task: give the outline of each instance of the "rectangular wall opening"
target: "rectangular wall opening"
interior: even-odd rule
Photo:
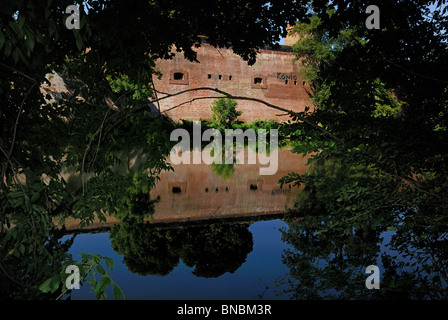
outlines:
[[[182,192],[182,188],[179,186],[173,186],[172,189],[172,193],[178,194]]]
[[[180,72],[175,72],[173,76],[173,79],[176,80],[183,80],[184,78],[184,74]]]

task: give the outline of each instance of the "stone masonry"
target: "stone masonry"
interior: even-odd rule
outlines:
[[[161,78],[154,76],[154,84],[158,92],[158,98],[188,90],[204,87],[218,89],[235,96],[255,98],[289,110],[300,112],[307,106],[311,106],[309,95],[309,86],[304,81],[299,71],[300,61],[292,62],[294,57],[290,47],[283,46],[283,50],[276,51],[263,49],[259,50],[256,63],[251,66],[229,48],[216,48],[206,43],[202,43],[196,50],[199,63],[189,61],[183,57],[182,53],[177,53],[173,59],[169,60],[158,59],[156,63],[156,69],[162,73]],[[210,107],[214,99],[222,95],[210,90],[195,90],[161,100],[159,104],[161,112],[175,121],[182,119],[195,120],[210,120]],[[290,118],[283,112],[269,107],[259,102],[244,100],[238,100],[237,108],[244,113],[238,119],[248,123],[258,119],[284,121]]]

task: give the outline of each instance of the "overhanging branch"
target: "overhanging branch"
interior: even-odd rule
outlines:
[[[270,108],[285,112],[287,114],[298,119],[322,132],[329,136],[333,139],[343,144],[345,142],[328,131],[316,124],[303,117],[299,114],[291,110],[286,109],[272,104],[263,100],[255,98],[240,96],[236,96],[224,91],[220,90],[216,88],[206,87],[200,87],[196,88],[184,90],[176,93],[171,94],[155,90],[159,93],[166,95],[155,100],[150,101],[150,103],[158,102],[162,100],[170,98],[183,94],[196,91],[213,91],[221,94],[226,97],[238,100],[254,101],[264,105]],[[202,99],[216,99],[222,97],[198,97],[191,99],[162,112],[167,112],[187,103]],[[137,111],[144,107],[139,107],[133,110]]]

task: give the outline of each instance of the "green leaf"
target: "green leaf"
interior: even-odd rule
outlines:
[[[56,275],[48,279],[43,283],[39,286],[39,290],[45,293],[52,292],[50,293],[54,293],[59,287],[60,283],[60,275]]]
[[[44,13],[45,19],[49,19],[48,18],[51,12],[51,9],[48,7],[46,7]]]
[[[17,208],[21,206],[22,206],[23,202],[23,198],[19,198],[19,199],[11,201],[11,203],[13,207],[13,208]]]
[[[109,257],[105,257],[104,259],[108,268],[111,270],[113,270],[113,259]]]
[[[21,14],[19,14],[18,17],[17,21],[18,25],[20,28],[21,29],[22,29],[24,24],[25,20],[24,16]]]
[[[21,197],[25,194],[21,191],[12,191],[14,192],[10,192],[8,195],[8,197],[12,198],[16,198]]]
[[[112,279],[110,278],[108,274],[104,274],[100,280],[99,280],[95,289],[95,294],[97,297],[98,298],[101,294],[109,285],[113,283]]]
[[[114,285],[113,292],[115,301],[116,300],[120,300],[121,298],[121,289],[116,285]]]
[[[20,57],[20,53],[18,49],[19,48],[15,48],[12,54],[12,58],[13,58],[15,64],[17,63]]]
[[[25,196],[25,208],[27,213],[31,213],[32,211],[32,205],[31,200],[26,194]]]
[[[11,21],[10,20],[9,25],[10,27],[19,38],[20,39],[22,39],[24,36],[22,28],[16,23]]]
[[[0,29],[0,49],[2,48],[5,42],[5,37],[2,31]]]
[[[107,294],[103,291],[98,297],[97,295],[97,299],[100,300],[106,300],[107,296]]]
[[[39,197],[40,196],[39,192],[31,192],[31,202],[34,202],[32,203],[36,202],[36,201]]]
[[[50,38],[55,32],[56,28],[56,26],[53,20],[51,20],[49,24],[49,34]]]
[[[34,211],[39,212],[43,212],[46,210],[40,205],[33,204],[32,206],[33,210]]]
[[[43,44],[44,40],[43,36],[40,32],[36,30],[35,37],[37,42]]]
[[[74,29],[76,30],[73,31],[76,42],[76,45],[79,51],[83,50],[84,44],[81,38],[81,34],[80,34],[79,30]]]
[[[48,293],[51,289],[50,290],[50,285],[52,278],[47,279],[44,283],[43,283],[39,286],[39,290],[45,293]]]
[[[90,277],[90,278],[87,279],[86,282],[92,284],[96,282],[96,280],[95,279]]]
[[[31,52],[32,50],[33,52],[35,41],[34,35],[30,32],[27,32],[27,35],[25,39],[26,41],[27,46]]]
[[[51,293],[54,293],[59,287],[59,286],[61,283],[60,275],[56,275],[52,277],[50,283],[50,287]]]
[[[77,38],[76,40],[76,44],[79,51],[81,51],[84,45],[82,40],[81,38]]]
[[[19,249],[20,252],[23,256],[25,253],[25,246],[22,244],[20,244]]]
[[[99,264],[96,266],[96,270],[103,275],[107,274],[107,273],[103,267]]]

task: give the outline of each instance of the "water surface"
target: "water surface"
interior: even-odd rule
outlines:
[[[258,221],[251,223],[248,229],[253,238],[253,246],[242,265],[234,272],[226,272],[220,276],[207,278],[202,276],[197,276],[193,274],[194,267],[187,267],[181,259],[170,273],[164,276],[151,274],[143,276],[130,271],[123,261],[123,255],[116,253],[111,246],[110,233],[81,234],[77,235],[69,252],[75,256],[82,252],[99,254],[113,258],[114,262],[114,269],[111,275],[114,280],[124,291],[128,299],[161,299],[165,300],[176,299],[235,299],[239,300],[250,299],[282,299],[275,294],[279,292],[274,286],[274,281],[287,272],[287,268],[281,261],[282,252],[289,246],[281,241],[281,234],[279,230],[287,225],[280,219],[265,221]],[[73,290],[72,299],[94,299],[94,293],[90,293],[90,285],[86,282],[79,290]],[[108,292],[108,297],[113,297],[112,292]]]

